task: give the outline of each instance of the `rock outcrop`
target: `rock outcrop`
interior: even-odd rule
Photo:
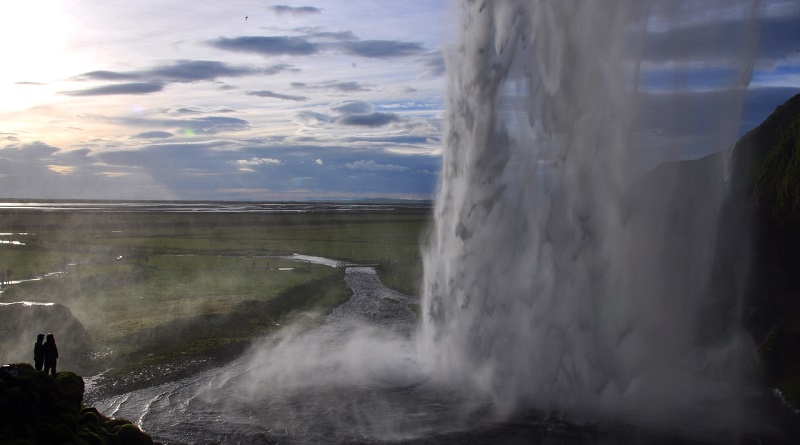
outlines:
[[[28,364],[0,366],[0,440],[2,444],[53,444],[104,445],[108,444],[129,445],[153,445],[153,439],[128,420],[108,418],[93,408],[82,406],[84,391],[84,382],[81,377],[71,372],[59,372],[56,378],[36,371]]]

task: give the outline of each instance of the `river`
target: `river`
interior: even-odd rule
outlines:
[[[589,444],[632,443],[728,443],[745,438],[770,443],[791,443],[793,418],[777,403],[764,394],[755,394],[747,432],[702,431],[688,425],[674,425],[668,429],[656,426],[635,426],[616,422],[572,423],[553,413],[522,412],[508,420],[492,418],[492,407],[454,386],[417,361],[415,353],[417,316],[413,309],[418,300],[383,286],[372,268],[347,268],[345,280],[354,293],[350,300],[333,310],[321,325],[310,328],[289,324],[233,362],[188,378],[96,400],[89,383],[86,395],[103,414],[130,419],[161,442],[173,444],[271,444],[428,443],[432,444],[531,443]],[[772,420],[762,427],[765,416]]]

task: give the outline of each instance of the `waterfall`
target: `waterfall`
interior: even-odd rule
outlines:
[[[465,2],[460,42],[448,54],[447,122],[442,173],[435,208],[435,225],[424,259],[423,319],[419,339],[421,360],[442,380],[489,404],[499,417],[529,409],[581,419],[629,419],[646,422],[674,421],[677,412],[689,419],[734,423],[746,369],[753,347],[739,325],[738,289],[719,285],[715,273],[721,207],[726,197],[725,153],[700,161],[703,171],[662,168],[644,178],[637,166],[642,126],[638,116],[645,112],[640,83],[645,42],[659,4],[631,1],[521,1]],[[735,139],[743,89],[752,69],[752,39],[743,39],[742,51],[729,61],[739,80],[724,91],[733,106],[712,117],[717,144]]]

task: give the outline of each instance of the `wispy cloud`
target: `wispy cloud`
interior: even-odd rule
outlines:
[[[353,162],[346,164],[346,168],[353,170],[381,171],[404,171],[408,170],[408,167],[398,165],[386,164],[381,164],[377,163],[373,160],[360,160]]]
[[[76,76],[74,80],[131,81],[142,81],[168,83],[182,83],[204,81],[210,81],[225,77],[237,77],[257,75],[274,75],[286,71],[297,70],[289,64],[277,64],[265,67],[236,66],[217,61],[199,60],[178,60],[173,62],[143,70],[123,71],[116,71],[102,70],[89,72]]]
[[[308,6],[298,6],[278,5],[274,5],[269,8],[277,14],[282,15],[282,14],[303,15],[318,14],[322,12],[322,9],[316,7]]]
[[[340,44],[341,49],[346,53],[368,58],[387,58],[402,57],[419,54],[425,51],[423,47],[420,43],[384,40],[365,40],[361,41],[344,42]]]
[[[366,101],[345,101],[338,103],[332,104],[330,108],[333,112],[341,114],[363,113],[367,113],[373,111],[373,105]]]
[[[135,95],[148,94],[163,91],[164,85],[158,82],[134,82],[132,83],[126,83],[110,85],[78,90],[65,91],[61,94],[72,96],[91,96],[114,95]]]
[[[271,165],[281,165],[285,163],[279,159],[271,158],[260,158],[254,157],[250,159],[236,160],[232,162],[240,166],[248,166]]]
[[[145,139],[160,139],[169,138],[174,136],[172,133],[163,131],[147,131],[149,132],[144,132],[137,134],[133,136],[134,138]]]
[[[384,126],[390,123],[399,121],[400,117],[396,113],[376,112],[369,113],[356,113],[343,116],[337,120],[337,123],[344,125],[370,127],[379,127]]]
[[[290,84],[294,88],[308,90],[332,90],[349,93],[363,91],[371,91],[371,85],[354,81],[328,81],[315,84],[311,84],[300,82],[294,82]]]
[[[292,95],[277,93],[267,90],[261,90],[259,91],[248,91],[247,94],[253,96],[271,98],[293,101],[305,101],[309,98],[305,96]]]
[[[269,56],[286,55],[309,55],[319,52],[319,46],[302,37],[282,36],[244,36],[240,37],[229,38],[221,37],[208,43],[217,48],[231,51],[252,53]]]
[[[304,56],[316,54],[324,51],[337,52],[372,59],[387,59],[419,55],[425,53],[425,48],[421,43],[395,40],[360,40],[351,32],[310,32],[303,36],[257,36],[221,37],[207,42],[218,49],[272,56],[285,55]]]
[[[213,135],[222,132],[247,130],[251,128],[249,122],[243,119],[225,116],[206,116],[189,119],[157,118],[128,117],[115,119],[117,121],[128,126],[171,128],[176,129],[182,132],[186,135],[197,134]]]

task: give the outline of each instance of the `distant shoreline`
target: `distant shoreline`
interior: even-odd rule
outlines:
[[[45,199],[34,200],[16,199],[0,199],[0,211],[49,212],[67,211],[72,212],[111,212],[140,213],[144,212],[175,213],[307,213],[330,212],[344,213],[401,210],[418,210],[427,211],[432,208],[434,202],[425,200],[385,200],[379,199],[367,200],[317,201],[192,201],[183,200],[169,201],[145,200],[67,200]]]

